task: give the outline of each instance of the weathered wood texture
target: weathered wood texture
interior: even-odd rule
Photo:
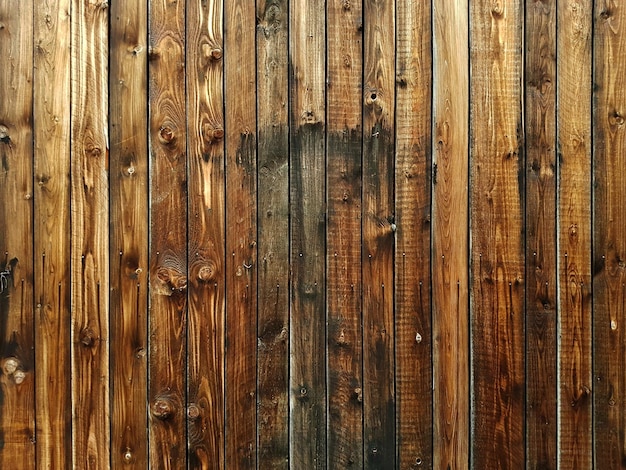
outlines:
[[[624,5],[611,0],[469,0],[255,0],[23,0],[0,0],[0,419],[0,468],[243,468],[247,469],[624,468],[626,460],[625,336],[626,309],[626,196],[624,146]]]

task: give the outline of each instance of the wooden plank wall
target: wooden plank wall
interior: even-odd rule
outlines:
[[[626,469],[626,67],[626,4],[613,0],[325,0],[0,0],[0,468],[413,469]]]

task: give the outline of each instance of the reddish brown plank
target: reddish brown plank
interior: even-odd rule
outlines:
[[[327,253],[328,367],[328,467],[333,468],[359,468],[363,466],[362,403],[361,249],[360,215],[361,211],[361,144],[362,20],[362,8],[358,2],[347,4],[342,0],[327,3],[328,50],[327,127],[327,176],[328,226],[326,248]]]
[[[626,18],[624,6],[612,1],[600,1],[595,3],[594,49],[594,80],[593,153],[593,289],[594,335],[593,339],[594,373],[594,467],[612,469],[626,467],[626,375],[624,371],[626,364],[626,224],[626,191],[624,187],[626,138],[624,120],[626,109],[626,83],[622,74],[625,66],[626,36],[624,29]]]
[[[522,142],[522,12],[522,1],[496,2],[480,0],[470,2],[470,73],[471,78],[470,101],[471,243],[471,294],[472,298],[471,341],[473,392],[472,399],[471,460],[474,468],[520,469],[524,467],[524,416],[525,412],[524,329],[525,264],[524,249],[524,156],[521,150]]]
[[[70,468],[72,464],[70,432],[71,428],[70,349],[70,112],[67,105],[70,100],[70,0],[41,3],[34,10],[35,51],[34,58],[34,97],[33,118],[35,146],[35,220],[34,229],[36,322],[35,326],[36,386],[36,462],[42,468]]]
[[[541,2],[526,2],[525,45],[525,73],[526,189],[526,222],[527,226],[526,257],[527,286],[526,295],[526,360],[527,364],[526,409],[527,468],[555,469],[557,461],[556,452],[557,422],[556,416],[557,402],[556,316],[557,312],[556,281],[556,152],[555,144],[556,122],[556,1]]]
[[[256,81],[255,55],[256,13],[254,3],[247,0],[225,2],[225,47],[226,53],[224,62],[225,88],[226,157],[226,281],[228,287],[226,293],[226,345],[226,467],[236,469],[256,469],[256,422],[257,328],[256,189]]]
[[[187,317],[187,161],[185,91],[185,2],[150,2],[149,15],[149,101],[150,191],[149,280],[150,284],[148,329],[149,337],[149,376],[148,401],[150,408],[148,424],[150,468],[184,468],[187,462],[186,403],[185,381]]]
[[[111,463],[113,467],[146,468],[148,463],[147,448],[147,336],[148,210],[148,166],[147,23],[147,2],[112,2],[111,7],[110,69],[109,81],[110,117],[110,218],[110,277],[112,401],[111,432]]]
[[[189,229],[188,233],[189,267],[189,283],[188,424],[189,465],[195,468],[224,468],[224,432],[224,384],[225,270],[224,250],[225,246],[224,130],[223,103],[223,2],[219,0],[194,0],[187,4],[187,89],[189,168]]]
[[[3,62],[0,72],[0,93],[4,96],[0,101],[0,181],[2,196],[0,211],[0,468],[34,468],[35,456],[35,377],[33,295],[34,272],[33,259],[33,140],[32,117],[33,95],[33,2],[27,1],[17,3],[2,0],[0,4],[0,52]]]
[[[289,347],[289,243],[289,219],[288,110],[287,36],[288,22],[287,0],[258,0],[256,5],[258,22],[257,29],[257,104],[258,126],[257,162],[258,172],[258,210],[258,316],[257,320],[258,348],[258,370],[257,387],[258,413],[257,420],[258,468],[271,470],[289,468],[288,395]]]
[[[592,387],[591,312],[591,132],[591,55],[592,1],[584,0],[577,3],[558,3],[557,68],[558,72],[557,95],[557,144],[559,165],[557,242],[558,246],[559,307],[558,418],[558,460],[560,468],[592,468],[592,401],[590,396]]]
[[[85,468],[108,468],[110,447],[109,386],[109,303],[108,172],[109,145],[108,136],[108,4],[86,0],[72,3],[71,118],[71,149],[72,155],[71,178],[71,252],[72,362],[72,376],[81,380],[72,380],[72,438],[74,466]]]

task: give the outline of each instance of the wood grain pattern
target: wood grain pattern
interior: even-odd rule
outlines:
[[[326,239],[325,190],[325,11],[324,3],[295,0],[290,3],[290,46],[291,68],[290,83],[291,89],[290,104],[290,226],[291,230],[290,251],[291,268],[290,332],[290,467],[295,468],[320,469],[325,467],[327,458],[326,439],[326,360],[325,243]]]
[[[33,135],[35,142],[35,195],[34,249],[35,257],[35,324],[36,441],[36,462],[42,468],[68,468],[72,467],[71,440],[67,438],[71,432],[71,388],[69,368],[70,360],[70,127],[70,110],[67,105],[70,100],[70,0],[56,0],[38,4],[34,11],[34,40],[35,44],[33,88]]]
[[[226,279],[228,287],[226,293],[226,345],[226,467],[236,469],[256,469],[256,445],[257,317],[257,267],[256,248],[257,242],[256,205],[256,87],[255,42],[256,13],[254,3],[247,0],[225,2],[225,49],[226,53],[224,62],[225,86],[226,145]]]
[[[189,465],[195,468],[222,468],[224,464],[224,408],[225,404],[224,389],[225,359],[224,355],[225,323],[225,213],[223,83],[223,2],[219,0],[204,1],[196,0],[187,4],[187,70],[189,174],[189,225],[188,238],[189,260],[189,316],[188,391]]]
[[[556,271],[556,150],[556,1],[542,2],[526,2],[525,45],[526,62],[525,67],[526,198],[526,269],[528,282],[526,288],[526,359],[527,381],[526,386],[527,468],[555,469],[557,464],[556,446],[557,426],[556,418],[557,400],[557,347],[556,326],[557,322]]]
[[[149,108],[150,190],[149,305],[148,331],[149,335],[149,370],[148,401],[150,408],[148,417],[149,453],[150,466],[157,468],[183,468],[187,465],[186,399],[185,373],[186,361],[187,303],[187,143],[185,97],[185,11],[183,2],[154,1],[149,4]]]
[[[109,89],[110,103],[110,212],[111,216],[110,241],[111,376],[112,398],[111,429],[111,463],[113,467],[146,468],[148,463],[147,446],[147,351],[148,227],[148,161],[147,28],[147,2],[112,2],[111,7],[110,67]]]
[[[289,352],[289,250],[289,188],[288,77],[288,44],[287,35],[289,22],[286,0],[259,0],[256,5],[257,13],[257,104],[258,126],[257,161],[258,175],[257,201],[258,247],[258,301],[257,332],[258,337],[257,420],[258,468],[268,470],[289,468],[289,400],[288,396]]]
[[[0,206],[0,468],[34,468],[35,456],[35,377],[33,296],[34,268],[32,236],[33,224],[33,143],[32,113],[33,97],[33,3],[28,1],[16,4],[3,0],[0,4],[0,53],[4,63],[0,71],[0,89],[10,91],[0,102],[0,181],[3,202]]]
[[[429,2],[397,2],[396,87],[396,135],[395,206],[397,225],[395,256],[395,339],[397,453],[399,468],[432,468],[433,437],[432,418],[432,362],[430,257],[431,155],[432,44],[431,8]]]
[[[396,459],[395,438],[394,337],[393,313],[394,299],[394,229],[395,225],[394,200],[394,148],[395,68],[394,64],[395,44],[395,16],[394,1],[366,0],[364,4],[363,175],[362,230],[363,247],[362,251],[364,375],[363,380],[364,430],[364,446],[365,468],[369,469],[394,467]]]
[[[350,4],[348,9],[343,1],[327,2],[328,51],[327,94],[327,182],[328,224],[326,248],[327,255],[328,377],[328,466],[334,469],[363,467],[362,394],[361,264],[361,139],[362,27],[362,9],[360,3]]]
[[[626,353],[626,341],[624,323],[626,319],[626,233],[624,221],[626,217],[626,191],[624,187],[626,136],[624,132],[624,116],[626,112],[626,83],[624,79],[626,36],[624,29],[626,14],[624,6],[612,1],[601,1],[595,3],[594,80],[596,86],[594,96],[593,159],[593,277],[594,347],[593,351],[594,365],[594,464],[596,468],[623,468],[626,464],[626,444],[624,437],[626,430],[626,377],[624,373]]]
[[[468,50],[464,45],[468,40],[468,1],[458,0],[453,5],[443,2],[433,4],[433,40],[434,44],[433,79],[433,142],[432,211],[433,229],[432,233],[433,379],[437,385],[433,394],[434,468],[463,468],[469,464],[469,443],[467,437],[469,426],[469,330],[468,317],[469,307],[468,284],[469,267],[468,184],[468,134],[469,102]]]
[[[71,173],[71,242],[72,376],[81,378],[72,382],[72,430],[73,462],[75,466],[85,468],[109,468],[110,447],[109,398],[109,259],[108,166],[109,152],[108,129],[108,12],[107,5],[96,1],[83,0],[72,3],[71,117],[72,160]]]
[[[471,69],[470,110],[471,205],[470,212],[471,240],[472,352],[472,465],[476,468],[518,469],[524,467],[524,387],[524,290],[525,286],[524,251],[524,166],[520,81],[522,67],[521,42],[521,1],[504,2],[476,1],[470,3],[470,65]]]
[[[575,3],[558,3],[557,67],[558,71],[557,98],[557,146],[559,165],[558,226],[557,230],[559,291],[559,349],[558,460],[560,468],[592,468],[592,417],[591,305],[591,219],[589,209],[591,202],[591,71],[591,18],[592,4],[589,0]]]

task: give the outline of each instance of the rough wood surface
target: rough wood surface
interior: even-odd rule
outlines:
[[[433,16],[433,136],[432,215],[433,227],[432,238],[433,373],[436,386],[433,394],[434,468],[465,468],[469,460],[469,441],[467,437],[469,430],[469,362],[468,285],[469,263],[468,186],[469,100],[468,49],[463,45],[468,43],[468,1],[458,0],[452,4],[445,2],[434,3]]]
[[[257,162],[258,172],[257,216],[258,232],[258,310],[257,325],[258,345],[257,412],[258,468],[262,470],[285,469],[289,467],[289,433],[288,429],[289,411],[288,390],[289,356],[289,247],[289,235],[288,94],[288,45],[287,36],[289,20],[286,0],[258,0],[257,5],[257,99],[258,133]]]
[[[594,78],[596,86],[594,100],[593,223],[593,248],[594,374],[594,447],[596,468],[625,468],[626,444],[624,437],[626,430],[626,332],[626,190],[624,186],[626,138],[624,122],[626,111],[626,81],[624,77],[626,42],[626,9],[613,1],[599,1],[595,7]]]
[[[108,6],[95,1],[82,0],[73,2],[71,16],[72,43],[71,74],[72,79],[71,108],[71,149],[72,155],[71,178],[71,242],[72,376],[81,378],[72,382],[72,427],[73,465],[85,469],[109,467],[110,438],[109,407],[109,262],[108,161],[109,157],[108,124]]]
[[[328,369],[328,467],[339,469],[363,467],[362,400],[361,256],[361,143],[362,21],[362,8],[357,2],[346,9],[343,1],[335,0],[327,4],[328,51],[327,128],[327,192],[328,210],[327,251]]]
[[[559,164],[557,241],[558,245],[559,306],[558,417],[558,460],[560,468],[592,468],[592,414],[591,285],[591,146],[591,55],[592,1],[584,0],[577,3],[558,3],[557,67],[558,73],[557,96],[557,147]]]
[[[33,94],[33,1],[25,1],[17,4],[4,0],[0,2],[0,54],[3,64],[0,70],[0,89],[8,92],[0,102],[0,185],[2,194],[0,208],[0,468],[34,468],[35,456],[35,376],[33,299],[34,267],[32,235],[33,227],[33,139],[32,116]]]
[[[111,426],[111,463],[113,467],[134,468],[146,468],[148,463],[147,447],[147,337],[148,241],[148,192],[147,59],[148,55],[147,36],[147,4],[139,2],[111,2],[110,72],[110,206],[111,222],[110,229],[110,278],[112,401]]]
[[[226,295],[226,437],[226,467],[234,469],[256,469],[256,448],[257,322],[257,283],[256,164],[256,82],[255,53],[256,15],[254,3],[247,0],[225,2],[225,43],[226,54],[224,62],[226,127],[229,131],[225,138],[226,152],[226,275],[227,290]]]
[[[148,415],[149,455],[150,466],[157,468],[184,468],[187,463],[186,389],[185,384],[187,308],[187,152],[185,93],[185,3],[157,1],[149,5],[149,102],[150,190],[149,305],[149,375],[148,402],[150,409]]]
[[[290,222],[291,232],[290,249],[291,271],[290,338],[290,466],[294,468],[321,469],[326,466],[326,362],[325,243],[326,239],[325,162],[325,10],[323,2],[309,2],[305,0],[293,0],[290,4],[291,107],[290,112]]]
[[[363,336],[364,360],[363,391],[364,419],[364,456],[366,469],[378,469],[394,467],[396,462],[395,431],[394,342],[393,308],[394,304],[394,241],[395,231],[394,194],[394,139],[395,77],[394,57],[395,51],[395,15],[394,2],[387,1],[365,0],[364,5],[364,68],[363,101],[363,199],[362,208]]]
[[[525,65],[526,199],[526,271],[528,280],[526,290],[526,410],[527,468],[556,469],[557,459],[556,451],[557,365],[556,327],[557,323],[556,270],[556,160],[555,136],[556,132],[556,1],[526,3],[525,43],[526,61]]]
[[[524,238],[524,165],[521,104],[522,40],[522,10],[520,1],[494,2],[479,0],[470,3],[470,65],[471,69],[470,112],[471,232],[472,358],[472,465],[476,468],[523,469],[525,452],[524,431],[524,293],[525,283]]]
[[[34,195],[35,207],[34,239],[35,267],[35,333],[36,381],[36,462],[42,468],[72,468],[71,445],[71,419],[70,346],[70,111],[67,104],[70,100],[70,0],[51,1],[34,9],[34,39],[35,43],[33,89],[34,94],[33,119],[35,146],[34,152],[35,158],[34,174],[36,191]]]

